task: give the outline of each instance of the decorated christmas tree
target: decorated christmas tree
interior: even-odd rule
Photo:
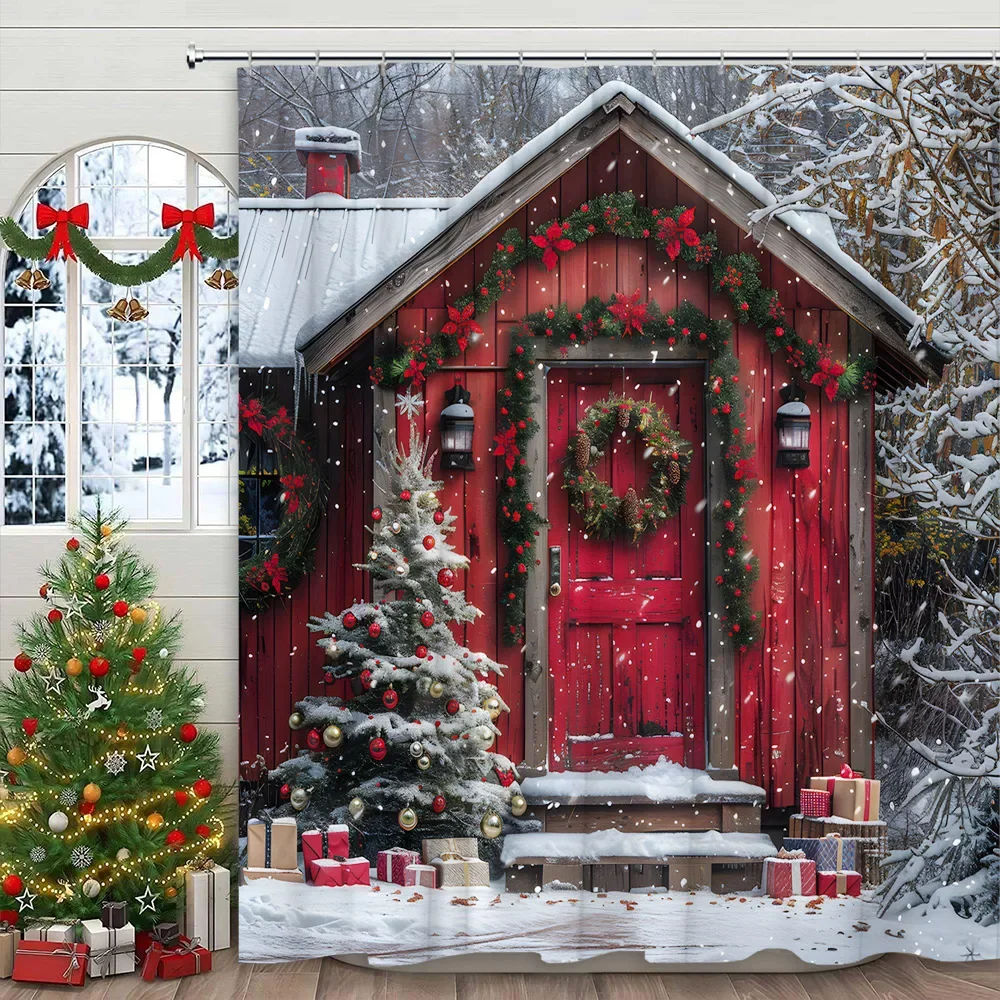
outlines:
[[[58,565],[42,567],[40,596],[46,607],[20,626],[13,674],[0,688],[0,736],[9,769],[0,797],[0,908],[24,918],[86,919],[99,916],[102,901],[129,901],[129,919],[143,929],[174,914],[187,865],[218,853],[225,830],[217,812],[225,790],[213,788],[220,766],[218,735],[199,731],[194,720],[203,704],[202,689],[188,670],[173,665],[182,629],[176,618],[166,616],[154,600],[155,573],[122,543],[125,521],[116,514],[103,515],[99,505],[95,516],[81,515]]]
[[[365,567],[386,598],[313,619],[310,628],[325,635],[318,644],[326,650],[326,681],[348,680],[355,695],[350,699],[309,696],[298,703],[290,720],[291,729],[306,729],[308,749],[271,772],[305,829],[346,821],[351,827],[352,847],[372,858],[377,850],[396,845],[417,847],[423,837],[480,836],[492,841],[506,830],[526,828],[528,822],[515,819],[527,811],[511,761],[491,749],[500,733],[496,723],[507,707],[486,676],[503,672],[503,665],[461,646],[451,628],[472,622],[483,613],[469,603],[455,583],[470,563],[446,540],[454,531],[454,516],[441,508],[426,446],[413,436],[407,453],[400,447],[390,461],[383,505],[372,511],[372,542]]]

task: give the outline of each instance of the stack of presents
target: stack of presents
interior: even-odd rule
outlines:
[[[326,829],[306,831],[301,836],[303,868],[299,868],[296,824],[294,818],[250,820],[248,826],[248,865],[243,871],[244,881],[266,878],[292,882],[308,882],[314,885],[341,887],[371,884],[372,875],[369,860],[364,857],[350,857],[349,828],[344,824],[329,825]],[[396,847],[378,852],[375,873],[376,880],[387,883],[431,889],[490,885],[489,864],[478,857],[478,840],[473,838],[431,838],[423,840],[421,852]]]
[[[860,896],[862,888],[875,888],[881,881],[881,863],[887,852],[886,823],[879,821],[879,781],[865,778],[845,764],[839,775],[812,777],[807,788],[800,791],[800,812],[789,819],[789,834],[776,858],[765,859],[763,884],[769,896],[780,898],[797,895]]]
[[[15,927],[14,914],[0,914],[0,948],[0,978],[12,978],[18,982],[82,987],[88,978],[99,979],[137,972],[147,981],[195,975],[212,970],[212,953],[230,946],[230,871],[209,862],[185,874],[184,934],[177,922],[161,922],[148,931],[137,931],[129,920],[126,902],[103,902],[99,919],[61,921],[54,919],[27,920],[23,932]]]

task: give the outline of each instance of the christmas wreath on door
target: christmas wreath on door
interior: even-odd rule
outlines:
[[[636,545],[642,536],[677,514],[684,500],[690,471],[691,445],[671,425],[668,415],[655,402],[636,400],[613,394],[588,408],[569,443],[564,480],[572,508],[580,514],[587,532],[609,540],[624,531]],[[593,468],[610,446],[624,446],[630,431],[638,434],[644,446],[644,455],[651,462],[647,493],[640,497],[631,483],[623,496],[617,496],[610,483],[598,477]]]

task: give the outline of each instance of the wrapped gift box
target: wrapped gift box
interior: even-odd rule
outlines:
[[[377,855],[376,869],[377,879],[384,882],[389,882],[401,885],[405,884],[403,877],[406,866],[421,863],[421,856],[418,852],[398,847],[395,847],[387,850],[379,851]]]
[[[176,946],[180,941],[180,930],[179,925],[175,922],[170,922],[164,921],[153,926],[151,933],[151,939],[165,948],[171,948]]]
[[[108,928],[119,928],[123,927],[128,923],[127,914],[127,903],[115,901],[103,901],[101,907],[101,923]]]
[[[800,803],[802,814],[809,817],[826,817],[832,815],[832,792],[824,789],[800,789]]]
[[[857,866],[857,842],[851,838],[843,838],[837,835],[831,834],[821,838],[784,838],[784,849],[791,851],[800,850],[811,860],[815,861],[818,870],[854,870]]]
[[[349,827],[345,824],[329,825],[325,831],[313,830],[304,832],[301,837],[303,858],[308,873],[308,861],[313,860],[350,856],[349,835]]]
[[[48,920],[33,921],[27,925],[23,935],[23,941],[63,942],[70,943],[75,942],[75,924],[71,923]]]
[[[258,819],[250,819],[248,825],[248,840],[247,845],[248,869],[275,869],[290,870],[298,867],[297,828],[295,818],[285,817],[269,821]]]
[[[12,974],[15,953],[21,941],[21,932],[5,921],[0,921],[0,979],[10,978]]]
[[[241,873],[244,882],[260,879],[272,879],[287,882],[297,882],[302,884],[305,880],[302,872],[299,868],[291,869],[257,868],[244,868]]]
[[[788,856],[789,852],[783,852],[787,856],[769,857],[764,860],[764,883],[767,894],[774,898],[783,898],[796,895],[816,895],[816,863],[805,857]]]
[[[845,764],[839,776],[822,776],[809,778],[810,789],[826,790],[832,794],[832,815],[854,821],[878,821],[880,781],[865,778]]]
[[[181,936],[178,945],[169,949],[165,948],[157,941],[152,942],[143,960],[141,973],[144,980],[151,981],[158,977],[162,979],[173,979],[200,974],[212,970],[212,953],[191,939]]]
[[[857,897],[861,895],[861,873],[854,871],[818,871],[817,876],[817,894],[831,897],[844,896],[852,896]]]
[[[422,863],[427,864],[431,863],[434,858],[439,858],[447,854],[474,859],[478,858],[478,840],[472,836],[468,838],[431,838],[422,840]]]
[[[204,867],[187,871],[185,875],[185,933],[188,938],[200,940],[201,945],[211,951],[222,950],[230,947],[230,892],[231,880],[229,870],[216,864],[211,864]]]
[[[89,946],[83,943],[53,942],[34,940],[22,940],[16,949],[13,966],[13,981],[59,985],[83,986],[85,977]]]
[[[474,857],[465,857],[447,853],[440,857],[436,857],[430,862],[437,874],[437,887],[449,887],[490,886],[489,866],[487,862]]]
[[[367,858],[314,859],[309,862],[309,880],[317,885],[337,886],[370,885],[370,865]]]
[[[418,886],[433,889],[437,887],[437,871],[433,865],[409,864],[405,867],[403,874],[404,878],[402,885],[407,886]]]
[[[136,943],[134,926],[128,923],[121,927],[111,928],[104,925],[100,919],[90,919],[82,921],[83,942],[90,948],[87,966],[87,973],[90,978],[99,978],[133,972],[136,964]]]

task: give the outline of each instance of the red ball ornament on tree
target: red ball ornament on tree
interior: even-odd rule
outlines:
[[[290,786],[286,783],[281,786],[279,792],[281,799],[286,801],[290,798],[291,790]]]
[[[124,617],[128,614],[129,608],[128,603],[122,599],[114,603],[113,607],[113,611],[116,617]]]
[[[166,837],[166,842],[169,846],[176,847],[182,846],[186,841],[186,836],[180,829],[174,829],[169,832]]]
[[[446,705],[446,710],[450,715],[454,715],[458,713],[460,709],[460,703],[455,699],[450,699]]]
[[[72,551],[77,551],[80,547],[80,542],[74,537],[72,537],[67,541],[66,546],[67,550]]]
[[[423,613],[420,620],[423,627],[428,628],[433,627],[435,620],[433,613],[428,610]]]
[[[110,664],[106,658],[100,657],[94,657],[89,662],[89,670],[93,677],[103,677],[109,672]]]
[[[176,790],[173,794],[175,801],[179,807],[183,808],[189,803],[189,796],[187,792],[183,790]]]
[[[433,549],[436,545],[436,541],[433,536],[428,535],[423,538],[422,542],[425,549],[429,551]]]
[[[400,500],[406,502],[411,500],[412,495],[410,490],[405,489],[400,492]]]
[[[380,761],[385,758],[387,751],[385,740],[380,737],[374,737],[369,744],[369,753],[373,760]]]
[[[393,710],[398,706],[399,700],[398,694],[394,689],[390,688],[383,693],[382,700],[384,707],[388,710]]]
[[[38,718],[22,718],[22,727],[27,737],[32,738],[38,730]]]
[[[192,787],[195,794],[200,798],[207,798],[211,795],[212,789],[211,783],[206,779],[198,779]]]
[[[132,651],[132,659],[137,664],[141,664],[147,655],[147,650],[143,647],[135,647]]]
[[[14,659],[13,665],[18,672],[24,673],[28,671],[32,664],[31,658],[21,651]]]
[[[179,732],[179,736],[182,742],[187,743],[193,742],[198,737],[198,729],[193,723],[186,723],[181,725]]]
[[[94,582],[95,588],[99,591],[105,591],[110,585],[110,579],[107,574],[101,573],[96,576]]]
[[[39,594],[41,598],[45,599],[48,595],[48,584],[43,584],[39,589]]]
[[[211,830],[209,826],[205,824],[199,824],[195,829],[196,834],[203,839],[207,839],[211,834]]]
[[[433,514],[433,520],[435,524],[439,525],[443,523],[445,518],[444,513],[440,510],[436,510]]]
[[[436,795],[432,802],[432,811],[439,814],[445,810],[447,805],[445,797],[441,795]]]
[[[359,679],[364,689],[367,689],[371,687],[372,679],[372,675],[369,669],[365,668],[360,672]]]
[[[322,736],[319,730],[314,728],[309,731],[306,736],[306,741],[309,748],[313,750],[319,749],[322,741]]]
[[[380,522],[383,516],[382,511],[380,507],[374,507],[371,513],[372,520],[376,522]]]
[[[357,623],[357,617],[351,612],[347,612],[342,619],[344,627],[349,630],[353,629]]]
[[[381,635],[381,627],[379,623],[373,621],[368,628],[368,633],[371,638],[376,639]]]
[[[8,895],[13,897],[22,894],[24,886],[23,881],[17,874],[9,874],[4,879],[2,885],[3,891]]]
[[[414,653],[415,656],[422,659],[428,655],[428,646],[421,644],[415,648]]]
[[[59,623],[64,618],[62,613],[58,608],[53,608],[48,613],[47,617],[49,622],[53,624]]]
[[[91,815],[95,810],[95,803],[85,801],[80,803],[78,812],[82,815]]]
[[[455,583],[455,576],[452,570],[446,567],[439,570],[437,576],[438,583],[443,587],[449,588]]]

